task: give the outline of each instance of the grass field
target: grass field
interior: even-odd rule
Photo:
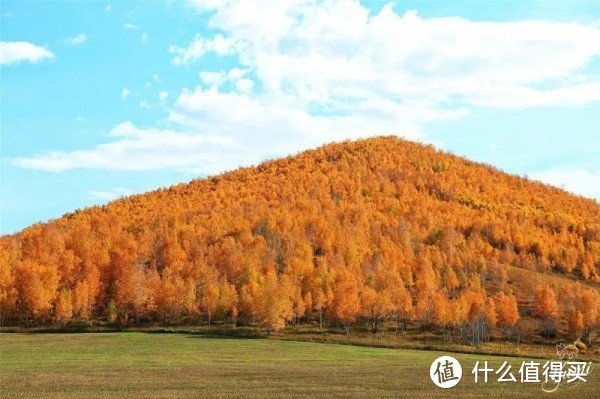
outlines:
[[[123,333],[49,334],[0,334],[0,398],[201,398],[205,397],[244,398],[334,397],[387,398],[407,397],[414,398],[480,397],[499,398],[563,397],[600,398],[600,367],[596,364],[587,381],[573,388],[562,386],[553,394],[543,393],[539,384],[499,383],[474,384],[471,371],[476,360],[486,360],[497,369],[505,359],[512,365],[516,379],[522,359],[463,354],[453,354],[463,365],[463,379],[455,388],[445,390],[434,386],[429,377],[429,365],[443,353],[428,351],[361,347],[357,346],[283,341],[268,339],[213,338],[191,334],[157,334],[129,332]]]

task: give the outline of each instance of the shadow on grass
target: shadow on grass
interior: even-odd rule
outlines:
[[[51,326],[29,327],[26,328],[22,327],[4,327],[0,328],[0,334],[5,333],[32,334],[71,334],[117,332],[126,331],[119,327],[109,326],[70,325],[66,326]]]
[[[144,331],[142,331],[151,334],[170,334],[187,335],[193,338],[233,339],[263,339],[266,337],[257,330],[252,328],[236,327],[238,328],[230,328],[212,327],[205,329],[191,329],[169,328],[155,328]]]
[[[81,324],[79,325],[69,324],[71,325],[55,325],[26,328],[20,327],[4,327],[0,328],[0,333],[41,334],[75,334],[98,333],[136,333],[159,334],[168,334],[187,335],[192,337],[205,338],[238,339],[256,339],[267,338],[256,328],[241,326],[237,327],[229,326],[204,326],[172,327],[150,326],[140,326],[98,325]]]

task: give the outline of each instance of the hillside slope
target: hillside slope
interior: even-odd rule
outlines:
[[[589,339],[600,324],[600,207],[599,203],[425,146],[391,136],[329,145],[294,156],[136,196],[76,212],[44,224],[36,224],[15,235],[0,238],[0,316],[9,322],[103,318],[124,323],[135,321],[236,320],[277,329],[292,321],[323,320],[348,326],[362,319],[376,332],[386,319],[427,327],[475,332],[483,328],[485,336],[497,326],[504,330],[517,324],[520,316],[535,317],[548,330],[567,325],[570,334],[583,334]],[[531,273],[510,273],[515,267]]]

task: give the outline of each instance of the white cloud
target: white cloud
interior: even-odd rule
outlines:
[[[253,80],[242,78],[243,79],[238,79],[235,84],[236,84],[236,88],[238,91],[246,93],[251,91],[255,84]]]
[[[125,100],[131,95],[132,91],[127,88],[124,88],[121,93],[121,99],[124,100]]]
[[[205,85],[211,86],[218,87],[225,81],[226,75],[223,71],[218,72],[206,71],[202,71],[198,74],[201,80]]]
[[[87,41],[87,36],[85,33],[81,33],[77,35],[76,36],[67,38],[63,41],[65,45],[67,45],[72,46],[81,44]]]
[[[6,42],[2,41],[0,44],[0,65],[4,65],[17,64],[24,61],[35,63],[45,59],[51,59],[55,57],[53,53],[45,48],[33,44],[28,42],[24,42],[20,41],[16,42]]]
[[[599,79],[576,73],[600,53],[600,28],[576,23],[536,21],[502,22],[471,21],[460,17],[422,18],[414,10],[398,15],[389,4],[373,15],[356,0],[326,1],[317,5],[312,1],[300,0],[277,2],[224,0],[220,1],[193,1],[199,12],[209,13],[209,26],[221,32],[211,37],[197,36],[186,48],[171,46],[174,65],[189,65],[211,51],[220,55],[236,53],[242,65],[252,68],[265,89],[274,92],[286,91],[310,101],[326,101],[332,98],[375,95],[380,97],[427,100],[438,106],[449,103],[504,108],[518,108],[534,106],[576,106],[600,99]]]
[[[218,88],[224,84],[230,82],[237,84],[248,73],[247,69],[234,68],[228,71],[224,71],[222,70],[217,72],[211,71],[201,71],[199,74],[200,79],[206,86]]]
[[[87,192],[87,197],[92,199],[110,201],[122,197],[127,196],[132,194],[131,190],[118,187],[114,189],[109,191],[96,191],[92,190]]]
[[[236,50],[235,48],[236,42],[234,39],[226,38],[221,34],[217,34],[212,38],[205,38],[198,34],[197,34],[193,41],[185,48],[173,45],[169,46],[169,53],[174,54],[173,63],[175,65],[189,65],[209,52],[214,52],[221,56],[229,54],[234,54]]]
[[[107,12],[111,12],[112,8],[112,7],[109,3],[107,6],[106,4],[105,11]]]
[[[141,100],[139,104],[140,108],[148,109],[151,108],[150,103],[146,100]]]
[[[529,175],[532,178],[562,188],[573,193],[600,200],[600,169],[594,171],[578,168],[554,168]]]
[[[147,43],[148,39],[148,35],[147,33],[144,33],[141,35],[141,39],[140,39],[142,43]]]
[[[173,64],[189,66],[211,52],[218,56],[236,56],[240,66],[228,71],[200,71],[201,86],[182,91],[171,110],[170,120],[184,126],[234,137],[240,144],[263,154],[266,145],[275,153],[282,153],[332,140],[393,133],[412,138],[420,138],[428,122],[461,119],[475,107],[520,108],[543,106],[581,106],[600,99],[600,82],[595,75],[586,75],[586,66],[600,54],[600,28],[583,24],[541,21],[495,22],[471,21],[460,17],[422,18],[413,10],[400,15],[388,4],[375,14],[354,0],[327,1],[317,4],[303,0],[279,2],[224,1],[194,1],[199,12],[208,13],[210,27],[219,33],[198,35],[186,46],[170,46]]]
[[[173,169],[189,172],[214,173],[241,165],[259,161],[256,156],[236,147],[231,139],[214,135],[202,134],[192,131],[187,132],[152,128],[138,128],[130,122],[124,122],[114,127],[110,133],[116,140],[88,150],[80,150],[68,152],[58,151],[43,154],[28,158],[15,158],[8,161],[23,168],[57,172],[81,168],[88,169],[143,171],[165,169]]]
[[[168,117],[172,122],[190,129],[209,132],[226,137],[233,137],[241,147],[250,149],[262,158],[279,154],[284,154],[330,141],[364,137],[376,134],[399,134],[411,138],[419,138],[421,131],[421,124],[428,121],[457,119],[464,115],[465,110],[454,110],[450,111],[434,110],[425,103],[410,103],[398,104],[392,101],[373,98],[348,107],[353,112],[346,112],[341,107],[324,108],[317,113],[310,110],[295,106],[296,99],[289,96],[281,96],[276,99],[269,97],[253,96],[240,92],[221,92],[215,87],[204,88],[199,86],[194,91],[184,90],[177,99]]]
[[[84,117],[80,115],[76,117],[76,121],[82,123],[88,122],[86,121],[88,120]]]
[[[134,30],[139,29],[139,26],[131,23],[124,23],[123,26],[125,29]]]
[[[203,173],[214,173],[240,165],[318,145],[328,141],[384,134],[395,134],[414,139],[422,138],[427,123],[459,120],[476,107],[519,108],[538,106],[581,106],[600,99],[599,79],[593,74],[586,74],[586,68],[600,53],[600,28],[576,23],[536,21],[496,22],[472,21],[459,17],[425,18],[412,11],[399,14],[388,4],[375,14],[355,0],[324,1],[296,0],[273,2],[258,0],[213,0],[193,2],[198,11],[207,14],[209,30],[187,43],[175,43],[168,48],[173,64],[190,68],[209,53],[215,69],[199,71],[199,85],[173,93],[160,92],[158,104],[165,106],[169,98],[167,125],[173,129],[139,128],[130,123],[118,125],[112,132],[113,140],[90,149],[68,152],[54,152],[12,160],[18,165],[28,168],[57,171],[81,168],[124,170],[149,170],[165,168]],[[125,98],[132,92],[125,88],[121,97]],[[225,63],[219,64],[219,57],[226,57]]]
[[[159,103],[164,106],[168,98],[169,94],[167,91],[161,91],[159,94]]]
[[[159,75],[157,74],[153,74],[152,76],[152,80],[145,83],[144,86],[145,88],[149,88],[153,86],[153,84],[161,83],[161,80]]]

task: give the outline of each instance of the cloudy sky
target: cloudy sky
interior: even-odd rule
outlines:
[[[411,1],[202,0],[185,2],[161,1],[113,2],[1,2],[1,220],[0,233],[12,233],[32,223],[58,217],[65,212],[137,193],[285,155],[332,141],[389,134],[433,144],[442,149],[559,186],[584,196],[600,199],[600,4],[594,1],[484,1],[478,2]]]

